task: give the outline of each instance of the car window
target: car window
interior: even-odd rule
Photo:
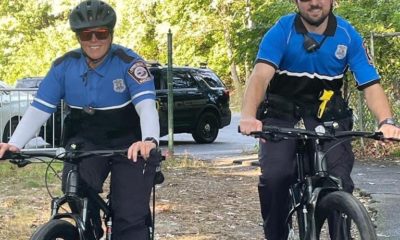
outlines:
[[[195,82],[187,72],[185,72],[173,71],[173,88],[175,89],[192,88],[196,88],[197,86]]]
[[[166,82],[163,75],[161,70],[159,69],[153,68],[155,69],[150,68],[150,71],[154,78],[155,89],[158,90],[166,88],[165,86],[165,82]]]
[[[1,89],[8,88],[6,89],[11,88],[9,85],[2,81],[0,81],[0,87]],[[9,91],[0,91],[1,96],[2,95],[5,94],[9,94]]]
[[[3,81],[0,81],[0,88],[11,88],[8,84]]]
[[[211,71],[207,70],[198,70],[192,72],[194,78],[199,81],[205,81],[208,86],[211,87],[224,87],[223,83],[222,82],[218,77],[216,74]]]
[[[17,88],[38,88],[42,80],[41,78],[37,79],[38,78],[35,78],[31,79],[24,79],[18,80],[15,86]]]

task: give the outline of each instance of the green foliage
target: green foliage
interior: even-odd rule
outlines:
[[[249,75],[261,40],[266,31],[283,15],[297,10],[293,1],[269,0],[142,0],[135,1],[122,0],[109,0],[108,2],[116,9],[118,18],[114,36],[114,42],[132,48],[146,59],[158,61],[164,65],[167,61],[167,34],[170,29],[173,35],[173,61],[176,66],[188,64],[196,66],[204,62],[218,74],[233,92],[242,86]],[[3,0],[0,4],[0,78],[12,84],[16,79],[26,76],[44,75],[55,58],[74,48],[79,46],[68,24],[69,10],[78,3],[73,0],[54,1],[36,0],[17,1],[13,0]],[[371,32],[380,33],[400,32],[400,0],[340,0],[335,8],[335,12],[350,21],[369,43]],[[374,37],[374,59],[382,77],[382,83],[390,98],[391,102],[395,103],[394,112],[399,116],[400,84],[398,80],[400,76],[400,37]],[[357,91],[350,76],[349,81],[349,91],[354,109],[365,111],[364,107],[358,107]],[[369,115],[365,122],[372,127],[376,124]]]
[[[73,34],[69,31],[65,31],[67,18],[68,15],[62,12],[56,15],[52,14],[52,6],[48,3],[35,1],[3,1],[0,8],[0,47],[3,51],[0,51],[0,78],[9,83],[13,83],[16,79],[28,76],[44,75],[55,57],[60,55],[71,46],[71,37]]]

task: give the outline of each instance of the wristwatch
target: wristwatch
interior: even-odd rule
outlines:
[[[159,147],[158,142],[155,138],[151,137],[147,137],[143,140],[145,141],[149,141],[153,142],[156,146],[157,149],[158,145]]]
[[[395,126],[397,126],[396,123],[395,119],[393,118],[387,118],[385,119],[379,123],[378,127],[380,128],[383,126],[381,125],[387,124]]]

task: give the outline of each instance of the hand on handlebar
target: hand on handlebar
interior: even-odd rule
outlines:
[[[20,149],[10,144],[6,143],[0,143],[0,158],[2,158],[7,151],[14,152],[19,152],[20,150]]]
[[[130,146],[127,153],[127,157],[135,162],[137,161],[137,157],[140,151],[140,155],[145,159],[146,159],[150,156],[150,152],[152,149],[157,147],[155,143],[151,141],[137,141]]]
[[[244,135],[248,135],[252,132],[257,131],[262,131],[262,126],[263,126],[262,122],[254,117],[243,117],[240,119],[239,132],[240,132]]]
[[[382,132],[383,134],[385,139],[393,139],[400,140],[400,128],[396,126],[387,124],[385,124],[381,126],[378,131]]]

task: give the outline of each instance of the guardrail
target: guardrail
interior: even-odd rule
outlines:
[[[0,142],[7,142],[15,129],[26,110],[29,107],[35,96],[37,88],[0,88]],[[61,138],[63,126],[64,112],[64,104],[61,102],[58,109],[41,128],[36,134],[35,138],[30,141],[24,148],[37,148],[58,147]]]

